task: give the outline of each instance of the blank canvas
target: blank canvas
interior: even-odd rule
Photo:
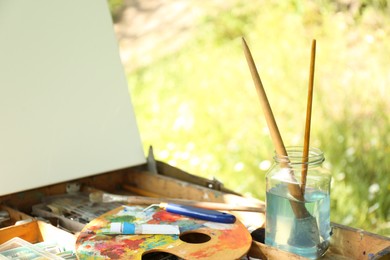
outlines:
[[[0,195],[11,193],[141,164],[146,162],[137,125],[128,90],[126,78],[121,63],[110,14],[105,0],[0,0],[0,183]]]

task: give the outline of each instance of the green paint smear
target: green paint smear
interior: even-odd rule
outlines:
[[[124,215],[122,216],[111,216],[106,219],[110,221],[111,222],[133,222],[136,218],[134,216]]]

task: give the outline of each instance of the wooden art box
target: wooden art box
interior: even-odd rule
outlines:
[[[263,208],[264,202],[246,198],[226,188],[219,182],[198,177],[154,159],[151,152],[146,157],[132,107],[126,79],[120,60],[110,14],[105,0],[37,0],[33,1],[5,0],[0,2],[0,231],[0,259],[22,259],[22,252],[28,255],[25,259],[76,259],[75,244],[80,233],[91,220],[123,204],[118,203],[92,204],[88,195],[97,191],[109,194],[132,195],[156,198],[171,198],[205,202],[214,202],[235,207],[248,207],[248,211],[231,211],[246,228],[244,236],[250,240],[241,259],[304,259],[268,246],[251,239],[249,231],[264,226],[264,212],[251,212],[250,207]],[[333,223],[333,239],[329,250],[324,259],[379,259],[389,251],[390,239]],[[199,240],[187,242],[205,253],[185,258],[192,259],[220,259],[220,255],[206,254],[208,242]],[[225,259],[231,259],[233,251],[222,251]],[[1,252],[12,252],[5,256]],[[148,259],[159,259],[154,255]],[[168,259],[179,259],[175,255]]]

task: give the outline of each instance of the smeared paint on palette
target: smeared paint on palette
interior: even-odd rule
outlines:
[[[199,220],[167,212],[164,210],[156,207],[143,211],[144,208],[137,206],[122,206],[103,215],[87,224],[78,236],[76,243],[76,251],[79,259],[141,259],[144,253],[155,252],[164,252],[172,254],[184,259],[237,259],[246,254],[250,247],[252,239],[244,225],[237,220],[234,224],[224,224]],[[110,222],[117,222],[124,221],[140,224],[169,224],[178,225],[180,228],[181,235],[119,235],[115,236],[102,234],[102,231],[107,230]],[[192,236],[196,238],[198,234],[203,234],[202,237],[210,237],[209,241],[191,241],[184,238]]]

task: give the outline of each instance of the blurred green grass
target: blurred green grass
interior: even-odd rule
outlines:
[[[154,147],[156,158],[198,175],[221,180],[226,186],[246,195],[265,199],[265,173],[272,162],[273,148],[268,131],[241,46],[241,36],[245,37],[251,49],[281,133],[286,145],[302,145],[303,141],[311,39],[317,38],[317,51],[311,135],[311,145],[323,149],[326,159],[325,166],[331,169],[333,178],[331,199],[332,221],[390,236],[390,200],[388,194],[390,190],[390,102],[388,98],[390,78],[390,20],[385,11],[378,8],[380,0],[357,11],[346,6],[325,1],[289,1],[230,1],[226,9],[211,12],[200,20],[193,40],[176,53],[156,61],[150,66],[131,72],[128,76],[129,86],[145,150],[150,144]]]

